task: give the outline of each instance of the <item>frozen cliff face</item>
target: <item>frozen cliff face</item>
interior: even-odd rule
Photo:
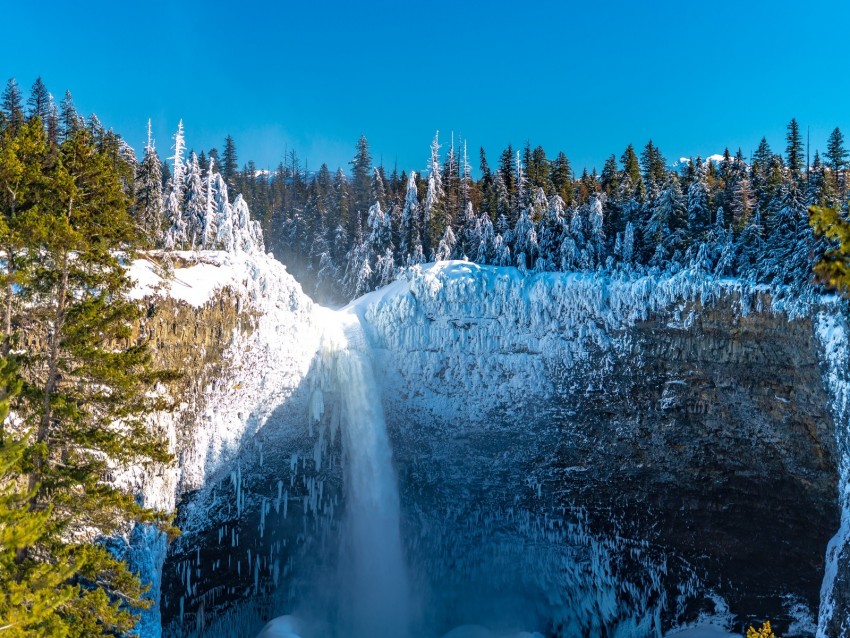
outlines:
[[[501,632],[522,628],[560,636],[659,636],[676,625],[710,617],[736,625],[769,617],[784,635],[815,633],[822,583],[832,604],[819,612],[822,628],[846,616],[846,535],[837,537],[825,568],[826,545],[840,527],[839,484],[839,384],[825,373],[847,367],[846,356],[830,346],[832,307],[779,302],[764,291],[684,272],[674,276],[612,279],[593,275],[547,274],[524,277],[515,270],[446,262],[416,272],[353,303],[345,312],[360,315],[380,384],[401,499],[402,541],[412,582],[414,636],[439,636],[457,625],[480,624]],[[339,535],[345,510],[340,387],[318,336],[342,314],[313,307],[283,272],[274,294],[289,301],[270,307],[254,305],[256,328],[239,332],[227,349],[235,366],[199,390],[200,415],[192,429],[181,485],[196,490],[184,496],[179,521],[185,535],[173,545],[163,571],[162,615],[165,635],[255,636],[269,618],[295,612],[306,619],[331,609],[338,581]]]
[[[203,490],[230,473],[245,448],[262,450],[263,440],[257,433],[282,404],[297,405],[297,393],[319,345],[320,332],[315,323],[314,307],[282,264],[257,250],[161,253],[133,262],[129,270],[136,283],[132,296],[148,304],[148,316],[137,329],[146,334],[154,357],[161,367],[182,372],[184,377],[159,390],[177,399],[178,409],[174,414],[156,415],[152,425],[166,436],[177,462],[173,467],[138,468],[117,478],[134,489],[146,505],[173,512],[182,497],[181,521],[187,532],[188,543],[194,542],[193,531],[204,528],[208,521],[204,505],[184,496]],[[165,558],[165,540],[153,530],[138,528],[132,533],[130,557],[145,579],[152,584],[151,596],[159,601],[161,572]],[[145,637],[161,635],[160,604],[145,614],[138,631]],[[299,417],[290,430],[301,430],[303,410],[292,408]],[[191,589],[192,570],[184,569],[186,582]],[[167,275],[160,263],[170,263],[174,271]],[[236,478],[237,502],[242,498]]]
[[[411,572],[420,575],[428,606],[449,626],[485,609],[487,614],[535,613],[563,635],[657,635],[677,623],[724,610],[717,597],[724,598],[738,625],[768,616],[783,631],[815,632],[827,542],[838,529],[836,438],[831,409],[835,385],[824,381],[825,363],[815,327],[798,306],[779,313],[765,293],[685,274],[661,279],[612,280],[601,276],[555,274],[523,277],[515,271],[447,262],[355,302],[369,332],[384,390],[384,401],[399,472]]]

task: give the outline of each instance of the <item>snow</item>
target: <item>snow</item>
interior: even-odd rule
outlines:
[[[850,338],[846,322],[840,315],[821,312],[816,317],[816,330],[826,361],[826,381],[832,395],[832,410],[836,425],[836,440],[839,458],[839,488],[838,501],[841,508],[841,520],[839,530],[827,545],[825,572],[821,590],[820,607],[818,617],[817,638],[828,638],[828,626],[836,612],[836,601],[833,593],[841,568],[847,569],[847,552],[850,547],[850,449],[850,381],[847,370],[847,363],[850,358]],[[845,619],[840,625],[847,630]]]
[[[794,316],[810,305],[776,299],[768,309],[761,306],[766,289],[687,270],[671,275],[610,275],[598,273],[542,273],[525,275],[516,269],[450,261],[412,267],[394,282],[355,300],[338,312],[314,306],[281,264],[260,251],[177,252],[179,266],[169,278],[155,264],[163,255],[155,253],[130,263],[134,300],[164,295],[198,309],[213,301],[220,290],[232,289],[243,308],[252,311],[253,330],[227,336],[225,376],[203,390],[202,411],[191,415],[194,425],[181,453],[180,467],[143,481],[143,502],[173,510],[178,492],[203,487],[217,472],[232,471],[236,507],[244,506],[240,466],[233,462],[241,444],[261,428],[274,410],[285,403],[308,375],[315,360],[343,350],[370,348],[376,379],[369,392],[377,394],[375,383],[383,388],[385,401],[408,401],[437,414],[472,417],[553,395],[552,367],[592,362],[601,369],[610,364],[609,354],[630,347],[629,328],[660,309],[671,310],[670,328],[687,329],[699,304],[728,296],[743,315],[753,308]],[[614,617],[621,583],[612,575],[608,555],[624,550],[614,538],[609,544],[588,538],[579,524],[563,532],[563,545],[584,543],[593,557],[592,581],[600,585],[575,604],[587,606],[587,614]],[[829,381],[836,398],[834,409],[844,415],[850,402],[850,386],[841,370],[850,352],[845,325],[827,310],[818,318],[818,334],[827,355]],[[846,462],[842,469],[842,528],[828,551],[820,625],[833,614],[831,588],[837,574],[839,554],[850,539],[850,492]],[[463,625],[445,634],[444,638],[538,638],[540,634],[516,631],[499,633],[480,625]],[[315,638],[291,616],[275,619],[264,628],[260,638]],[[305,429],[315,427],[326,408],[326,381],[316,384],[304,406]],[[678,638],[736,638],[720,623],[706,622],[667,633]],[[565,588],[583,586],[566,562],[551,592],[554,606],[568,603],[559,599]],[[648,607],[623,627],[623,635],[640,635],[652,625],[656,610]],[[275,495],[267,506],[288,512],[290,480],[275,483]],[[157,417],[176,452],[179,415]],[[162,564],[161,539],[148,538],[150,573]],[[311,481],[304,509],[315,511],[323,486]],[[554,538],[554,532],[528,520],[529,538]],[[665,401],[676,401],[676,380],[665,391]],[[190,521],[203,521],[206,512],[189,508]],[[667,566],[646,566],[655,579]],[[224,542],[239,545],[231,527]],[[313,459],[318,467],[323,462],[320,444]],[[550,569],[551,565],[534,564],[528,571]],[[259,556],[247,564],[256,575]],[[556,562],[565,559],[554,551],[547,559]],[[360,406],[366,395],[347,398]],[[293,470],[303,461],[293,453]]]
[[[257,638],[301,638],[302,624],[298,619],[292,616],[282,616],[274,619],[265,626]]]
[[[419,405],[440,414],[458,414],[470,417],[497,409],[505,409],[534,395],[544,398],[552,395],[551,370],[554,365],[567,368],[593,358],[601,369],[608,364],[605,353],[630,346],[629,327],[660,310],[671,310],[670,328],[685,329],[696,319],[692,308],[728,295],[743,315],[759,304],[763,290],[734,280],[718,279],[686,269],[672,275],[610,275],[599,273],[540,273],[525,275],[515,268],[476,265],[465,261],[446,261],[413,268],[392,284],[356,299],[346,308],[360,316],[383,370],[401,370],[401,376],[384,375],[385,391],[388,396],[406,396]],[[784,311],[791,317],[798,309],[792,304],[775,302],[770,312]],[[457,401],[443,401],[447,386]],[[442,398],[427,406],[432,397]]]
[[[314,306],[281,263],[257,250],[243,251],[173,252],[176,261],[187,265],[174,268],[173,277],[167,277],[153,262],[167,256],[158,252],[129,264],[129,273],[136,283],[130,297],[139,300],[166,296],[197,309],[214,301],[218,292],[229,288],[237,298],[237,312],[245,312],[246,320],[253,323],[246,335],[239,331],[223,336],[225,373],[205,387],[200,402],[188,396],[175,414],[155,414],[150,425],[166,435],[171,453],[180,459],[179,465],[166,468],[135,468],[117,477],[118,482],[131,488],[145,505],[167,511],[174,511],[179,494],[208,484],[212,475],[226,469],[245,439],[262,427],[273,411],[287,400],[304,379],[319,348],[321,332]],[[146,532],[135,535],[131,556],[133,563],[151,585],[150,596],[159,597],[159,578],[165,556],[165,544],[158,533]],[[152,638],[160,635],[158,605],[143,613],[139,629]],[[189,506],[186,513],[190,520],[205,520],[206,512]],[[237,488],[236,504],[241,508],[245,494]]]

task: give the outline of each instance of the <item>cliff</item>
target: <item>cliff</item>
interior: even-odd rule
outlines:
[[[361,316],[381,386],[401,498],[402,536],[424,635],[437,635],[462,622],[512,623],[557,635],[661,636],[672,628],[697,621],[723,623],[736,628],[769,617],[784,635],[840,635],[848,607],[847,560],[840,493],[846,493],[845,328],[836,301],[774,299],[766,290],[689,273],[628,279],[557,274],[523,277],[512,269],[482,268],[463,263],[441,263],[364,297],[346,309]],[[327,607],[332,596],[316,584],[333,580],[345,503],[340,467],[347,461],[339,439],[338,393],[321,352],[322,333],[336,315],[310,303],[287,273],[262,257],[247,265],[209,256],[217,283],[203,300],[150,297],[158,308],[148,325],[164,365],[186,365],[185,404],[174,438],[181,468],[165,491],[182,496],[179,521],[186,533],[171,549],[163,571],[161,616],[165,635],[255,635],[266,619],[285,612]]]

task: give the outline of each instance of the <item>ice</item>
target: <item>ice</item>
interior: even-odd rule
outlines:
[[[301,638],[300,629],[301,624],[294,616],[282,616],[274,619],[265,626],[257,638]]]

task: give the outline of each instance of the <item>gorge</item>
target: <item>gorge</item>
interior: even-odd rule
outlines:
[[[279,263],[264,254],[189,254],[162,301],[173,314],[192,306],[179,325],[161,311],[150,320],[159,356],[180,348],[225,344],[214,376],[197,361],[194,400],[171,425],[182,458],[172,480],[146,483],[151,498],[180,498],[178,522],[185,533],[165,554],[158,544],[162,569],[159,609],[145,618],[152,636],[256,636],[272,618],[292,614],[306,636],[438,636],[480,625],[505,636],[528,630],[554,636],[658,636],[699,623],[737,631],[768,617],[784,635],[841,636],[847,611],[846,527],[842,524],[846,486],[847,330],[835,298],[778,297],[769,290],[689,271],[628,277],[581,274],[520,275],[517,270],[446,261],[414,271],[336,312],[313,305]],[[154,295],[154,271],[137,261],[141,280],[138,297]]]

